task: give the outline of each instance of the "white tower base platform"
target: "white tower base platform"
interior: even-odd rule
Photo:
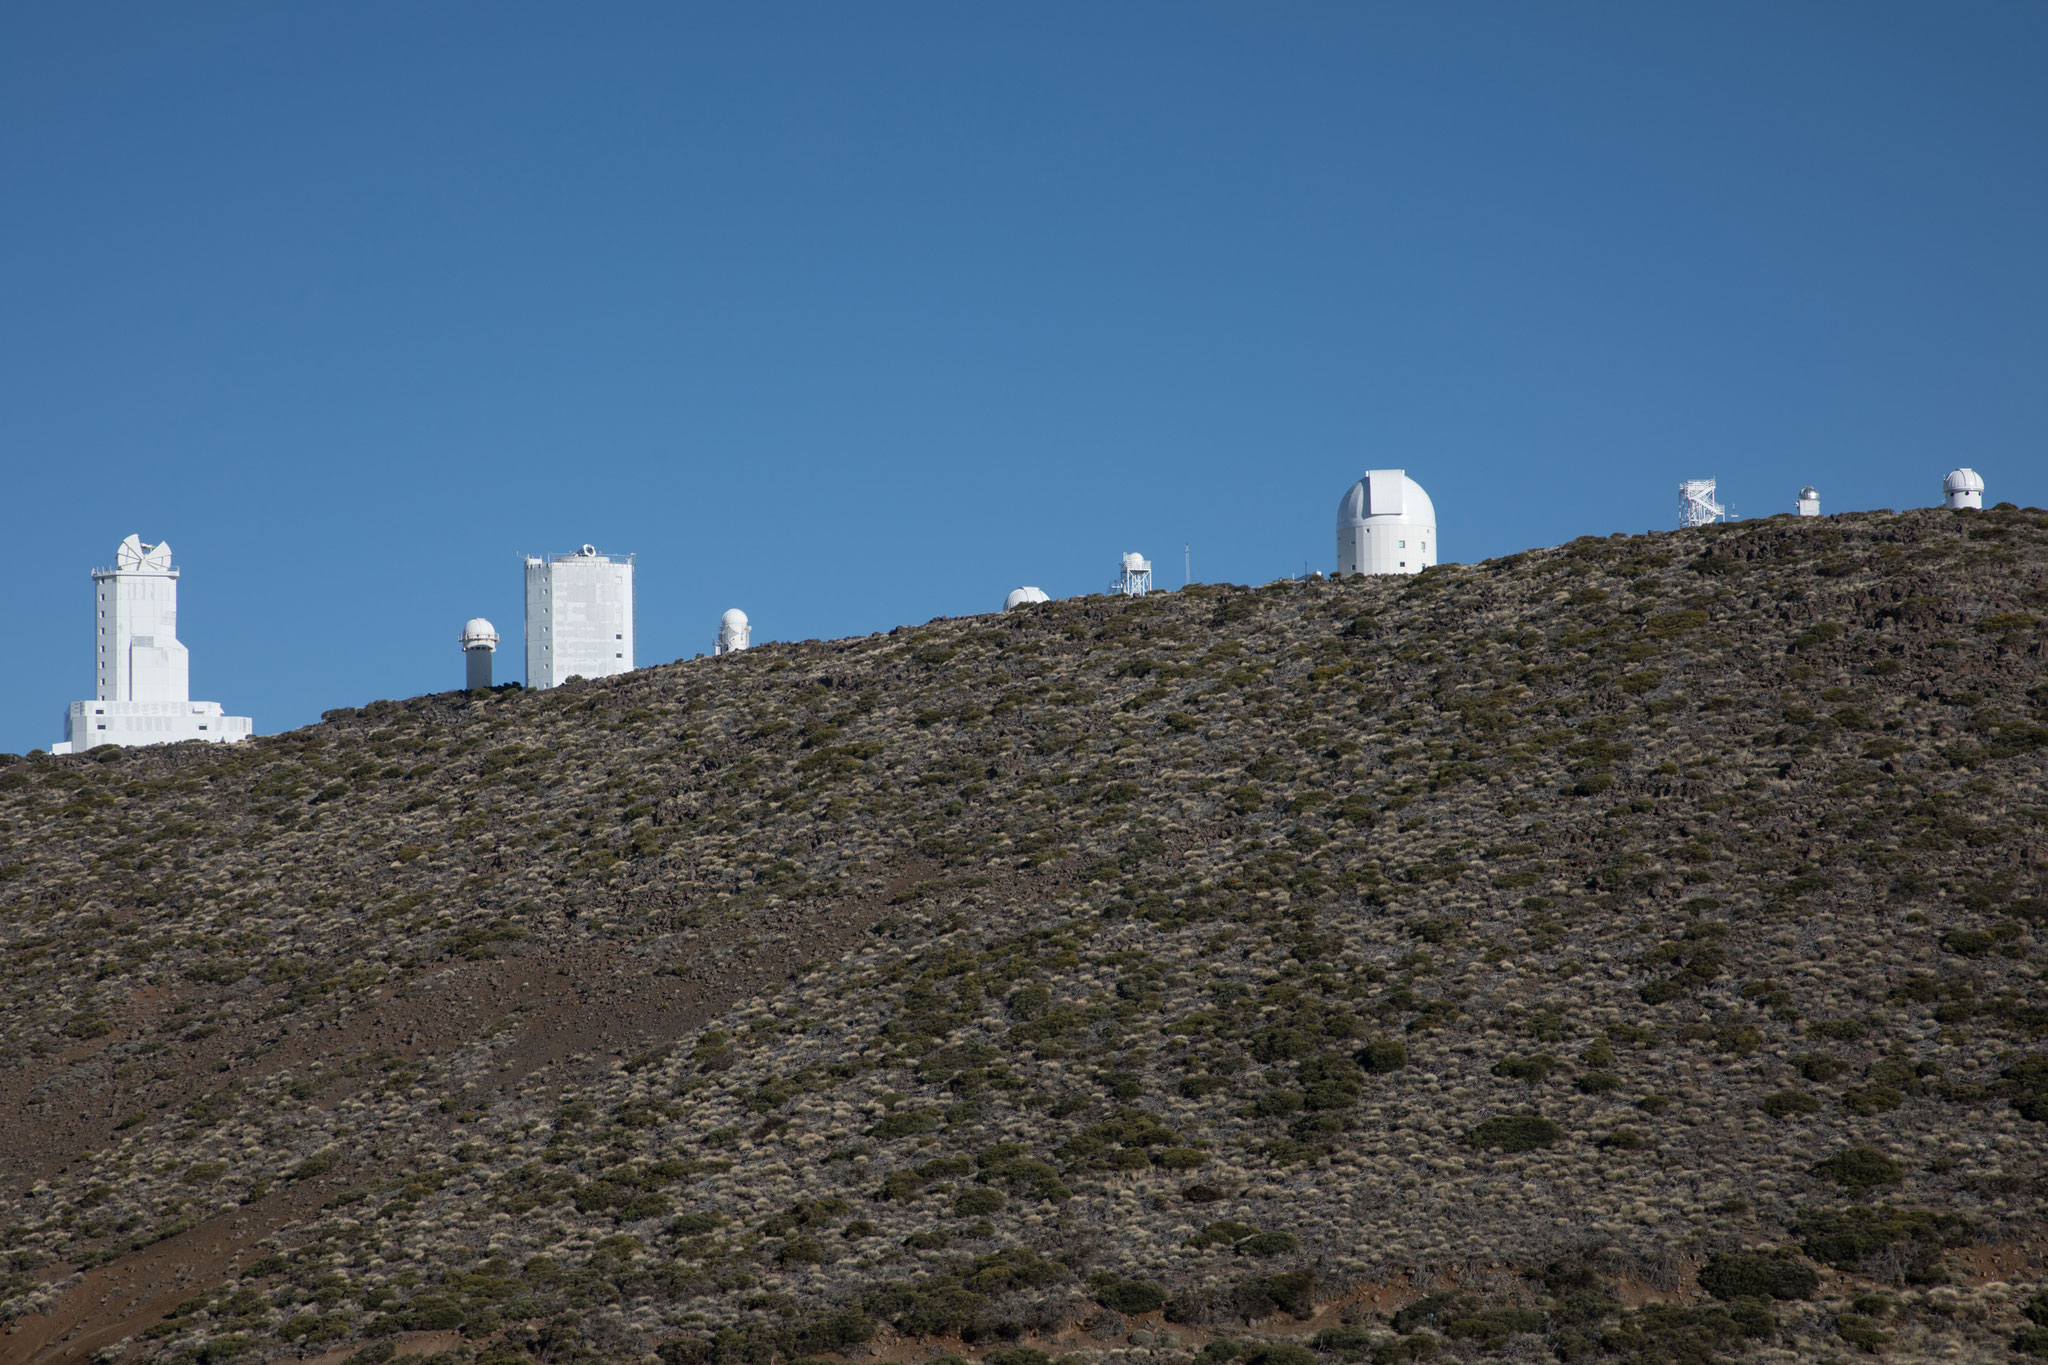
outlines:
[[[64,740],[52,746],[52,754],[82,753],[103,745],[129,746],[174,743],[190,740],[229,743],[249,738],[254,728],[252,718],[225,716],[221,704],[215,702],[94,700],[73,702],[66,712]]]

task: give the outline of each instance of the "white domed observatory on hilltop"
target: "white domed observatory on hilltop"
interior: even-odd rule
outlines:
[[[743,651],[750,647],[751,631],[749,618],[743,610],[733,607],[722,614],[714,648],[714,655],[723,655]]]
[[[471,691],[490,690],[493,686],[493,657],[500,638],[493,625],[486,618],[477,617],[466,622],[459,639],[466,661],[466,688]]]
[[[1436,524],[1433,502],[1424,489],[1401,469],[1368,470],[1341,498],[1337,520],[1337,577],[1367,574],[1414,574],[1437,563]]]
[[[1952,509],[1982,509],[1985,480],[1973,469],[1965,467],[1953,470],[1945,477],[1944,484],[1945,507]]]
[[[1041,604],[1050,601],[1048,595],[1036,586],[1021,586],[1011,591],[1006,597],[1003,609],[1007,611],[1023,605]]]

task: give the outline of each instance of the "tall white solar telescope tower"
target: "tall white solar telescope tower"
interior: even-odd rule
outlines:
[[[631,671],[634,666],[634,556],[608,557],[587,544],[571,555],[525,558],[526,616],[525,628],[527,687],[552,689],[573,677],[592,679]]]
[[[143,745],[195,740],[230,743],[250,736],[254,727],[251,718],[226,716],[220,703],[189,700],[189,652],[176,636],[178,576],[167,542],[147,545],[131,534],[117,548],[115,566],[94,570],[96,622],[96,687],[94,700],[73,702],[67,709],[64,740],[53,746],[54,753],[79,753],[103,745]]]

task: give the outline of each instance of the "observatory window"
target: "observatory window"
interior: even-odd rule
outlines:
[[[1406,542],[1404,538],[1397,541],[1397,548],[1406,548]]]

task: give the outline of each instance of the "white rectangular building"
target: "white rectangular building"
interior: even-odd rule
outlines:
[[[628,672],[634,668],[634,631],[633,556],[611,557],[586,544],[576,554],[525,558],[526,614],[526,687],[550,689],[576,677],[590,679]]]
[[[116,566],[94,570],[96,623],[96,684],[94,700],[73,702],[66,711],[64,740],[52,747],[55,753],[81,753],[98,746],[168,743],[191,739],[226,743],[249,737],[254,727],[250,718],[225,716],[220,703],[190,701],[188,649],[177,639],[177,571],[168,544],[145,545],[133,534],[118,547]]]

